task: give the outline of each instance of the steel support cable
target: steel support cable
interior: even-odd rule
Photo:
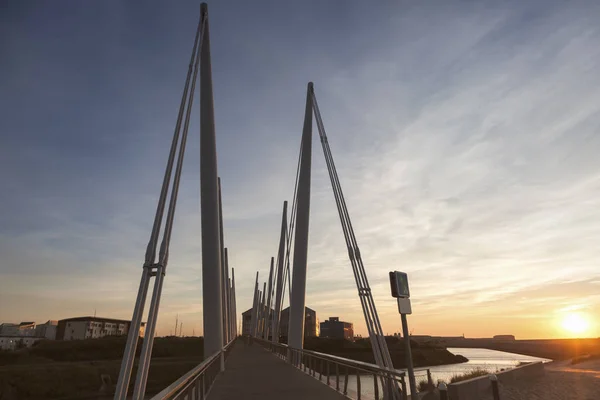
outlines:
[[[298,174],[297,176],[296,187],[295,187],[293,199],[292,208],[290,219],[290,226],[289,230],[286,230],[287,240],[286,248],[287,248],[285,264],[284,271],[284,292],[282,298],[282,306],[285,292],[285,282],[287,279],[289,302],[291,306],[291,280],[290,261],[290,257],[292,245],[292,241],[295,227],[295,223],[297,211],[297,199],[296,195],[298,183]],[[302,148],[299,155],[299,167],[300,165],[300,159],[302,155]]]
[[[332,171],[334,180],[332,184],[336,185],[338,190],[342,209],[344,210],[344,218],[346,221],[348,227],[349,239],[351,243],[351,247],[348,248],[350,258],[355,261],[358,267],[357,271],[359,275],[363,291],[370,291],[368,281],[357,242],[347,208],[335,166],[332,155],[324,128],[316,99],[313,93],[313,104],[317,104],[316,108],[318,116],[317,118],[320,128],[323,132],[323,138],[322,142],[326,156],[330,160],[329,162],[332,167]],[[379,329],[381,324],[377,324]],[[378,323],[378,320],[373,322]]]
[[[345,201],[333,159],[332,153],[328,141],[316,99],[313,93],[313,102],[316,106],[317,123],[322,134],[322,143],[324,150],[326,159],[328,159],[328,165],[332,167],[332,185],[335,186],[334,191],[338,191],[340,204],[344,214],[340,218],[345,220],[351,246],[348,247],[350,261],[356,263],[359,280],[356,284],[359,284],[359,297],[367,297],[367,302],[372,318],[370,322],[374,322],[377,333],[382,335],[381,327],[377,315],[373,300],[371,296],[365,296],[365,292],[370,290],[364,267],[354,232]],[[381,345],[387,347],[386,343]],[[377,341],[385,339],[382,338]]]
[[[286,229],[286,250],[285,263],[282,280],[283,284],[283,292],[281,298],[281,303],[278,307],[281,312],[285,295],[285,282],[287,276],[288,286],[288,295],[290,296],[289,301],[291,305],[291,287],[290,260],[291,244],[294,231],[297,206],[297,193],[301,160],[303,148],[303,144],[301,140],[301,144],[298,158],[297,169],[293,197],[292,207],[290,215],[289,229]]]
[[[137,346],[139,328],[146,299],[151,273],[150,268],[154,267],[154,263],[156,256],[156,249],[163,218],[169,184],[171,180],[172,170],[181,130],[181,125],[189,90],[195,55],[200,53],[201,38],[204,26],[204,18],[201,18],[198,24],[191,56],[177,119],[166,167],[150,239],[145,254],[144,269],[132,318],[131,330],[128,336],[126,347],[124,353],[114,399],[124,399],[127,393]]]
[[[320,135],[326,161],[331,180],[337,207],[340,214],[340,219],[348,248],[348,253],[357,285],[362,308],[369,332],[371,343],[376,361],[380,366],[391,366],[391,362],[384,354],[389,354],[387,350],[382,349],[378,334],[374,331],[372,309],[367,303],[369,296],[365,295],[364,290],[360,281],[358,269],[359,266],[351,247],[355,243],[349,243],[351,240],[350,232],[347,231],[352,228],[348,226],[349,214],[340,199],[343,195],[339,181],[334,178],[335,164],[334,166],[331,151],[326,146],[327,140],[324,128],[317,105],[315,112]],[[382,385],[384,381],[382,377]]]
[[[393,368],[387,345],[384,338],[381,326],[371,294],[359,249],[345,201],[329,145],[316,98],[313,91],[313,108],[315,112],[318,127],[323,149],[331,179],[337,206],[340,213],[340,219],[348,247],[349,257],[352,265],[357,267],[355,274],[359,291],[359,295],[368,326],[371,322],[374,326],[368,327],[370,332],[376,331],[375,337],[371,340],[374,347],[374,353],[379,353],[375,348],[376,346],[380,352],[380,356],[384,362],[383,366]],[[367,310],[363,307],[366,302]]]
[[[357,263],[351,250],[353,246],[351,242],[349,231],[350,228],[347,219],[347,210],[343,208],[343,204],[340,198],[344,194],[341,194],[341,188],[334,178],[335,167],[330,153],[330,149],[327,149],[325,144],[327,140],[326,135],[314,93],[313,94],[313,107],[327,167],[331,182],[337,208],[348,251],[348,253],[352,269],[358,288],[359,298],[369,333],[370,340],[374,351],[374,356],[378,365],[383,366],[385,365],[382,357],[373,327],[372,320],[366,300],[362,294],[362,282],[360,281]]]
[[[136,380],[133,399],[142,399],[144,395],[147,381],[150,360],[152,351],[156,325],[165,271],[168,263],[169,249],[175,213],[186,146],[198,72],[199,68],[201,51],[197,51],[187,106],[184,125],[179,148],[176,168],[171,191],[169,206],[165,223],[165,228],[159,254],[159,260],[156,273],[155,290],[156,295],[152,298],[146,332],[142,351],[139,362],[140,366]],[[201,29],[200,41],[203,37],[204,29]]]
[[[194,97],[195,88],[196,84],[200,61],[200,51],[198,51],[195,64],[188,105],[182,138],[180,146],[180,150],[172,191],[169,210],[167,216],[165,231],[161,245],[160,254],[160,261],[165,268],[168,261],[170,243],[178,193],[185,151]],[[202,30],[202,37],[205,30]]]
[[[173,167],[177,144],[179,140],[180,131],[187,98],[190,80],[192,74],[194,61],[196,53],[200,54],[200,49],[202,42],[201,37],[204,31],[204,18],[201,18],[199,22],[195,37],[192,54],[190,60],[187,74],[174,133],[160,195],[150,240],[147,248],[146,257],[146,262],[150,265],[154,262],[157,244],[164,211],[169,183],[171,179],[172,167]]]

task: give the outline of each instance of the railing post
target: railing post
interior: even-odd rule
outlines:
[[[387,399],[394,399],[393,380],[391,376],[391,375],[388,374],[386,377],[386,386],[385,391],[387,394]]]
[[[357,400],[361,400],[361,387],[360,374],[358,369],[356,370],[357,386]]]
[[[500,400],[499,388],[497,376],[494,374],[493,374],[489,376],[489,378],[491,382],[493,396],[494,400]]]
[[[434,385],[431,372],[430,369],[427,369],[427,376],[428,386],[431,391],[434,387]]]
[[[225,371],[225,350],[223,347],[220,353],[220,371],[223,372]]]
[[[379,400],[379,391],[378,378],[376,374],[374,374],[373,377],[374,384],[374,388],[375,400]]]
[[[348,378],[349,368],[347,365],[345,369],[346,370],[344,384],[344,389],[343,394],[346,395],[347,395]]]
[[[328,387],[330,384],[330,364],[328,360],[326,362],[326,366],[327,382]]]
[[[336,363],[335,365],[336,369],[336,390],[339,391],[339,364]]]
[[[440,396],[440,400],[448,400],[447,387],[445,383],[440,383],[438,386]]]
[[[199,380],[196,380],[195,389],[196,390],[195,399],[198,400],[203,399],[201,381],[202,383],[201,379],[197,379]],[[202,375],[203,377],[203,374]]]
[[[407,400],[408,398],[406,381],[405,379],[406,375],[403,375],[402,378],[401,382],[402,390],[402,396],[403,400]],[[391,388],[393,394],[393,387],[392,389]]]
[[[321,381],[323,368],[323,359],[320,359],[319,368],[319,381]]]

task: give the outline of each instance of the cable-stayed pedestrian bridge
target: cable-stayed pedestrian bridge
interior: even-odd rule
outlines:
[[[197,82],[200,86],[200,187],[202,250],[204,361],[154,397],[158,399],[339,399],[343,398],[406,399],[408,392],[403,373],[394,370],[340,182],[312,82],[308,83],[303,127],[294,192],[289,221],[287,216],[288,204],[284,201],[277,257],[271,257],[268,278],[260,291],[258,272],[255,281],[250,335],[238,339],[235,280],[234,269],[229,276],[228,250],[224,245],[221,182],[218,176],[208,13],[206,4],[202,4],[183,92],[153,225],[143,264],[140,284],[114,398],[118,400],[149,398],[146,389],[162,289],[167,270],[170,242],[185,151]],[[304,349],[305,302],[311,180],[313,122],[316,126],[331,183],[350,263],[369,336],[375,364],[369,364]],[[286,288],[290,303],[287,344],[280,343],[279,325]],[[142,348],[135,368],[138,337],[148,293],[150,302]],[[413,378],[409,387],[415,387]]]

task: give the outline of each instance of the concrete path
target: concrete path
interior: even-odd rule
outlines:
[[[266,350],[256,343],[248,346],[239,340],[234,346],[226,362],[226,370],[215,382],[208,395],[208,400],[224,400],[257,399],[265,400],[276,399],[294,400],[299,399],[347,400],[347,397],[314,378],[297,369]]]
[[[524,381],[517,381],[508,385],[500,387],[501,400],[519,400],[523,399],[532,400],[595,400],[600,399],[600,361],[593,361],[572,366],[567,362],[556,362],[550,363],[545,366],[545,375],[535,379]],[[483,400],[493,400],[491,395]]]

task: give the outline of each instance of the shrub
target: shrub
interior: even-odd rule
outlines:
[[[419,393],[422,392],[428,391],[429,389],[429,385],[427,379],[423,379],[418,382],[417,387]]]

